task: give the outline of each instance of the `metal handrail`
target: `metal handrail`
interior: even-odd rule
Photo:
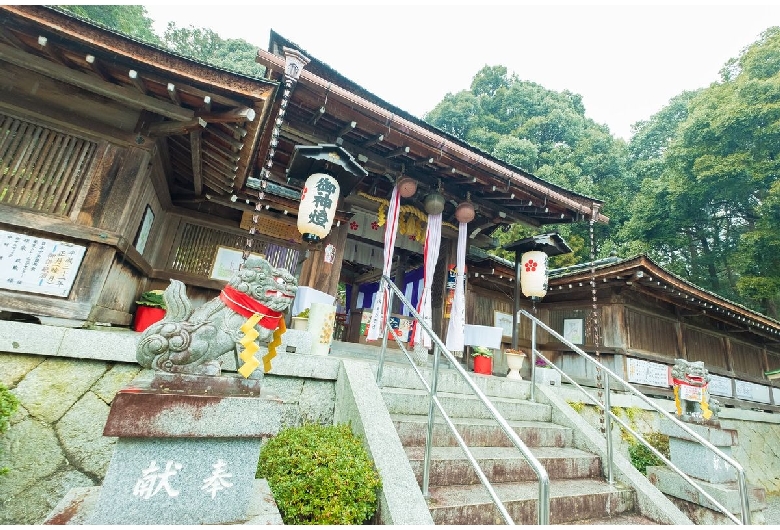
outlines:
[[[518,314],[528,317],[532,324],[531,364],[532,400],[534,399],[536,356],[540,357],[570,383],[578,389],[601,410],[604,415],[607,451],[607,480],[613,484],[613,457],[611,429],[611,421],[616,421],[670,468],[692,486],[733,522],[745,525],[751,525],[747,483],[744,469],[741,465],[679,420],[670,414],[630,384],[538,319],[526,311],[521,309]],[[707,448],[737,471],[741,506],[741,521],[737,518],[654,447],[610,410],[610,376],[664,417],[669,420],[700,444]],[[605,379],[604,393],[605,397],[603,405],[570,377],[536,350],[536,325],[538,325],[573,351],[608,375]]]
[[[520,451],[536,474],[539,482],[539,501],[537,505],[537,513],[538,525],[549,525],[550,501],[549,476],[546,470],[519,437],[491,402],[477,386],[453,355],[424,321],[398,288],[387,276],[382,275],[379,290],[376,296],[381,296],[384,291],[389,289],[387,308],[392,307],[393,296],[397,295],[399,299],[417,321],[420,327],[430,336],[434,346],[434,354],[431,385],[429,385],[402,343],[394,334],[388,318],[386,320],[377,372],[377,384],[381,386],[381,382],[388,335],[392,334],[400,348],[411,364],[415,372],[428,392],[430,398],[423,470],[423,483],[422,494],[429,499],[429,488],[430,466],[434,419],[434,407],[439,410],[447,426],[464,452],[482,483],[507,524],[515,524],[503,503],[498,496],[455,426],[445,411],[437,395],[439,360],[440,352],[447,359],[456,371],[465,381],[497,422],[503,431]]]

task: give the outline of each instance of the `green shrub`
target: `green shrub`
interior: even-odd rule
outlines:
[[[344,524],[349,525],[365,523],[377,510],[377,492],[382,483],[363,445],[352,433],[348,425],[325,426],[309,424],[303,426],[286,428],[264,445],[260,454],[257,477],[267,479],[285,525],[298,524]]]
[[[575,412],[580,413],[584,410],[585,406],[584,402],[571,400],[566,400],[566,401],[572,408]]]
[[[629,443],[628,453],[633,466],[643,474],[647,474],[646,468],[649,466],[657,466],[664,465],[664,462],[654,454],[642,443],[635,439]],[[655,431],[642,435],[647,442],[669,460],[669,437],[659,432]]]
[[[6,387],[0,384],[0,435],[4,434],[8,429],[10,424],[10,418],[14,413],[18,406],[18,400]],[[9,470],[6,468],[0,468],[0,475],[4,474]]]

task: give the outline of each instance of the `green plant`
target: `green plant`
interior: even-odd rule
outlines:
[[[585,406],[584,402],[570,400],[566,400],[566,402],[576,411],[574,412],[580,413],[584,410]]]
[[[163,290],[153,290],[145,292],[141,295],[140,299],[136,301],[136,304],[140,306],[159,307],[157,308],[167,309],[163,297]]]
[[[306,308],[297,315],[295,315],[299,318],[309,318],[309,314],[310,310],[309,308]]]
[[[493,357],[493,353],[491,349],[486,347],[480,346],[473,346],[471,356],[474,357],[483,356],[481,357],[491,358]]]
[[[18,408],[18,399],[4,386],[0,383],[0,435],[4,434],[8,429],[10,425],[10,418]],[[7,473],[8,468],[0,468],[0,475]]]
[[[300,524],[344,524],[351,525],[364,523],[377,511],[377,493],[381,485],[381,480],[360,440],[353,435],[347,424],[328,426],[308,424],[303,426],[285,428],[263,446],[258,465],[257,477],[267,479],[285,525]]]
[[[647,474],[646,468],[649,466],[655,466],[664,465],[664,462],[653,453],[643,444],[634,438],[629,444],[628,451],[632,465],[643,474]],[[648,443],[662,454],[665,458],[669,459],[669,437],[659,432],[653,431],[642,435]]]

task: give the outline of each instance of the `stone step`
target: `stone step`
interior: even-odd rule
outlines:
[[[383,388],[381,392],[390,414],[419,415],[428,415],[429,394],[422,390],[414,390],[398,388]],[[549,405],[542,404],[511,398],[491,397],[491,402],[498,412],[507,420],[517,420],[550,422],[551,417],[551,409]],[[469,395],[440,392],[437,395],[442,406],[449,416],[453,418],[492,418],[491,414],[482,402],[474,395]]]
[[[570,428],[546,422],[526,421],[507,421],[527,447],[566,447],[571,445],[573,432]],[[451,418],[458,432],[469,447],[513,447],[511,441],[494,419],[466,418]],[[403,446],[425,446],[428,416],[391,414],[391,416]],[[438,413],[434,423],[432,446],[458,446],[457,441]]]
[[[641,515],[629,512],[630,513],[622,513],[604,517],[560,523],[563,525],[577,525],[581,526],[604,525],[620,525],[624,526],[643,525],[659,525],[659,523]]]
[[[603,478],[600,457],[578,449],[557,447],[537,447],[530,450],[546,470],[551,480],[560,479]],[[469,449],[485,476],[491,484],[507,482],[536,481],[537,475],[520,451],[514,447],[470,447]],[[431,456],[429,482],[431,486],[441,486],[479,484],[480,480],[476,472],[460,447],[432,447]],[[405,450],[419,484],[422,486],[423,466],[425,447],[407,447]]]
[[[383,367],[381,386],[386,387],[417,389],[426,389],[409,362],[402,353],[388,350]],[[530,385],[529,381],[508,379],[504,377],[483,375],[472,372],[467,372],[468,376],[484,394],[490,397],[500,397],[526,399],[530,396]],[[473,394],[473,390],[458,372],[448,363],[442,362],[440,366],[437,390],[443,392]],[[376,372],[380,348],[358,344],[341,343],[337,350],[331,350],[331,355],[362,360],[371,364]],[[417,367],[429,385],[431,381],[432,362],[429,358],[427,366]],[[357,347],[365,353],[353,353],[349,347]]]
[[[550,524],[561,524],[603,518],[634,511],[635,496],[632,490],[616,485],[609,485],[605,481],[594,479],[550,480]],[[428,503],[435,524],[470,525],[505,524],[503,519],[482,483],[474,485],[456,486],[437,486],[429,488],[430,497]],[[536,524],[539,486],[535,480],[526,482],[500,483],[492,485],[497,495],[502,501],[516,524]]]

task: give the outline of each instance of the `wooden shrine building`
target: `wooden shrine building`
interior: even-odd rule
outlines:
[[[268,69],[265,79],[256,79],[215,68],[138,41],[45,6],[0,6],[0,222],[1,252],[0,312],[5,315],[24,314],[46,322],[77,326],[94,323],[129,326],[139,293],[166,286],[172,277],[183,281],[196,304],[215,296],[248,247],[300,276],[300,284],[335,296],[339,282],[350,286],[355,310],[360,286],[378,279],[377,253],[382,254],[380,210],[399,176],[415,178],[418,193],[402,202],[402,232],[398,236],[396,282],[421,263],[422,201],[431,190],[440,190],[446,199],[438,288],[434,296],[440,326],[448,263],[453,263],[456,233],[453,212],[456,204],[469,199],[477,215],[469,225],[470,245],[481,250],[494,245],[490,235],[496,228],[520,221],[536,227],[589,220],[600,207],[599,201],[564,190],[493,158],[368,93],[274,32],[268,51],[258,50],[257,61]],[[286,175],[295,147],[337,144],[368,172],[340,203],[331,234],[316,246],[304,245],[295,225],[302,183]],[[298,59],[297,83],[287,86],[285,47]],[[254,234],[248,234],[253,215],[259,215]],[[336,254],[325,256],[329,244]]]

